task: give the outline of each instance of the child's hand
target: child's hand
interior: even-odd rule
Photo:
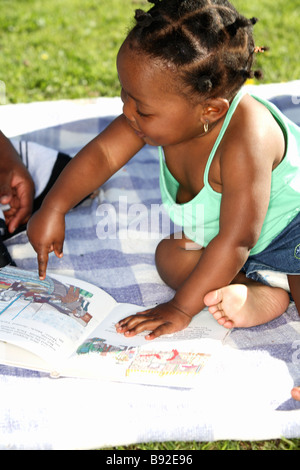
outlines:
[[[64,214],[54,209],[45,209],[41,208],[38,212],[35,213],[29,221],[27,228],[27,232],[29,240],[37,253],[39,274],[40,279],[44,279],[46,275],[46,270],[48,262],[48,255],[53,251],[57,257],[61,258],[63,255],[63,245],[65,234],[65,219]]]
[[[135,335],[144,331],[152,331],[144,338],[151,340],[162,335],[175,333],[176,332],[182,330],[188,326],[192,318],[192,317],[178,308],[172,300],[168,302],[160,305],[151,309],[130,316],[120,321],[116,325],[116,329],[118,333],[122,333],[127,337],[135,336]]]

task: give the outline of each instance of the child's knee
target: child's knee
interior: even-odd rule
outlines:
[[[173,234],[169,237],[165,238],[160,241],[156,248],[155,255],[155,259],[156,265],[160,265],[162,263],[166,263],[169,265],[171,260],[175,257],[179,249],[183,249],[185,245],[185,238],[179,234]]]
[[[168,262],[168,258],[169,258],[171,253],[174,249],[172,241],[172,239],[168,238],[164,238],[166,239],[161,240],[157,246],[155,252],[155,261],[156,265],[158,268]]]
[[[181,234],[175,234],[168,238],[164,239],[158,244],[155,255],[156,268],[163,281],[175,290],[185,281],[197,264],[201,256],[203,249],[197,245],[197,250],[193,247],[192,249],[188,248],[186,244],[194,243],[183,236],[178,236]]]
[[[157,270],[160,276],[165,283],[171,287],[175,289],[178,287],[179,282],[182,282],[180,271],[180,265],[182,262],[182,253],[183,242],[182,238],[176,239],[173,235],[169,238],[164,238],[158,245],[155,252],[155,261]]]

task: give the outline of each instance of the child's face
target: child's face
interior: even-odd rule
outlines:
[[[200,104],[195,105],[184,95],[178,92],[178,84],[176,87],[176,74],[174,70],[162,65],[153,59],[133,52],[125,42],[119,51],[117,62],[118,73],[122,89],[121,97],[124,104],[123,113],[138,136],[143,139],[145,143],[152,145],[170,146],[185,143],[203,133],[203,125],[200,119],[202,107]]]

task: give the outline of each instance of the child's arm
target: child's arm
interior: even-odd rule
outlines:
[[[48,254],[53,251],[58,257],[62,257],[62,250],[65,233],[65,216],[67,212],[106,181],[143,147],[144,143],[133,131],[122,114],[110,124],[105,130],[78,153],[65,168],[44,200],[41,208],[30,220],[28,224],[28,237],[38,255],[39,274],[42,279],[45,277],[48,260]]]
[[[205,249],[195,269],[177,291],[174,297],[170,301],[146,311],[133,316],[128,317],[120,321],[116,326],[119,333],[122,333],[129,337],[145,331],[151,332],[145,338],[150,340],[165,334],[170,334],[182,330],[187,327],[194,316],[205,308],[204,298],[207,293],[231,283],[234,278],[238,273],[249,256],[250,247],[247,243],[243,243],[220,234],[213,239]]]
[[[132,316],[120,321],[116,330],[129,336],[146,331],[152,332],[145,338],[152,339],[158,336],[175,332],[185,328],[194,316],[205,307],[204,298],[207,293],[230,284],[241,269],[248,257],[251,249],[257,242],[268,207],[270,194],[273,159],[267,155],[274,155],[273,149],[260,148],[259,144],[248,142],[246,148],[230,148],[223,157],[221,166],[222,192],[222,198],[219,233],[206,247],[196,267],[179,289],[172,300],[140,315]]]

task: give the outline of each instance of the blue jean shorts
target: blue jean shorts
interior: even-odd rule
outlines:
[[[267,284],[269,283],[259,274],[259,271],[275,271],[281,273],[295,275],[300,275],[300,211],[298,214],[282,232],[272,241],[270,245],[261,252],[254,255],[250,255],[243,267],[242,270],[248,278]]]

